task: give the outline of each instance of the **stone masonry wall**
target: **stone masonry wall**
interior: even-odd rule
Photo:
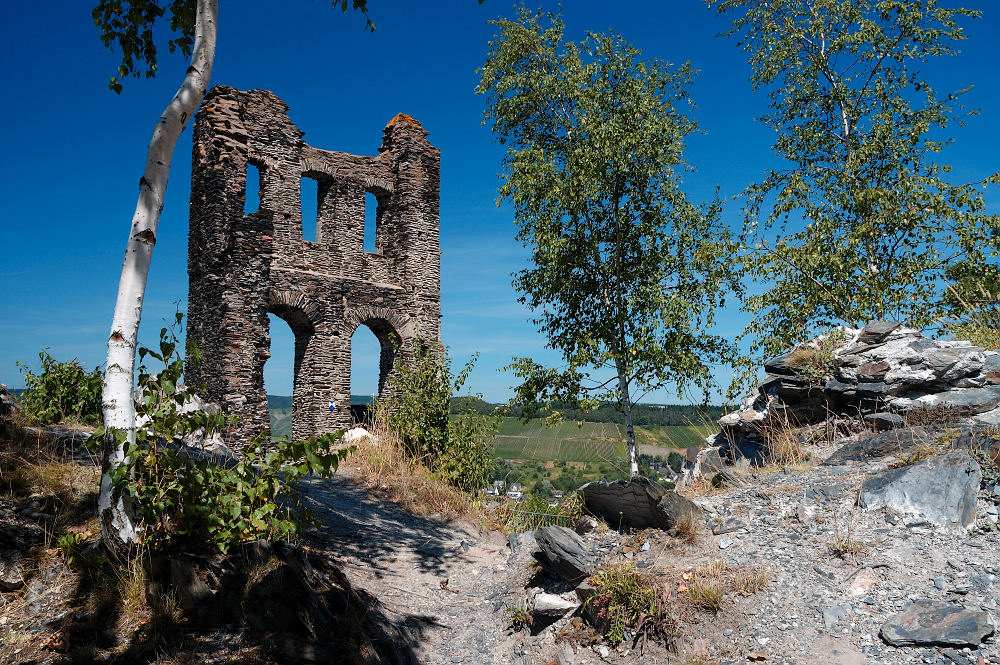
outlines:
[[[376,158],[323,150],[307,145],[287,114],[288,107],[271,92],[217,86],[208,93],[195,120],[190,214],[188,337],[202,350],[199,364],[188,356],[186,381],[240,420],[226,440],[240,448],[257,434],[270,432],[262,369],[270,355],[269,312],[287,321],[295,336],[293,404],[293,436],[300,438],[350,426],[350,339],[359,324],[368,326],[381,343],[379,389],[399,362],[410,357],[416,338],[435,344],[439,338],[440,308],[439,190],[440,152],[427,141],[427,133],[415,119],[400,113],[387,124]],[[304,176],[318,181],[316,242],[303,241],[300,184]],[[363,251],[366,192],[377,198],[375,254]],[[259,187],[260,210],[244,215],[246,186]],[[259,169],[259,182],[247,183],[247,164]]]

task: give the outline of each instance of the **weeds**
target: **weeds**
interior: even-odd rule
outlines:
[[[889,468],[896,468],[909,466],[921,461],[935,456],[943,452],[941,447],[924,444],[920,444],[905,454],[897,455],[894,462],[888,465]]]
[[[608,565],[597,572],[590,581],[597,591],[588,601],[600,625],[604,626],[603,633],[606,639],[613,644],[621,643],[629,634],[637,640],[640,636],[659,639],[669,644],[679,636],[678,622],[662,588],[650,574],[638,571],[633,563]]]
[[[533,617],[528,611],[523,602],[520,605],[507,608],[508,622],[511,629],[516,632],[523,630],[530,627],[533,621]]]

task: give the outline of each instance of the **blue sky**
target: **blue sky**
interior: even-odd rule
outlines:
[[[528,253],[515,241],[511,210],[495,205],[501,150],[482,123],[483,98],[473,94],[492,31],[486,20],[514,13],[508,0],[454,0],[438,3],[370,0],[376,33],[365,32],[360,16],[332,11],[328,2],[222,1],[213,83],[271,90],[290,105],[290,115],[312,146],[375,155],[385,123],[400,111],[419,119],[442,152],[441,217],[443,339],[459,365],[477,351],[481,356],[467,387],[495,402],[509,398],[512,378],[497,371],[517,354],[555,363],[510,285],[512,272],[523,266]],[[4,2],[0,8],[0,28],[6,53],[6,102],[0,108],[5,144],[0,169],[0,382],[23,386],[15,360],[34,362],[44,346],[58,359],[76,358],[89,368],[102,363],[123,253],[149,134],[158,115],[175,90],[186,63],[162,49],[159,76],[154,80],[129,79],[120,97],[106,88],[119,59],[100,43],[88,2],[62,0],[46,3]],[[572,0],[562,3],[568,39],[580,39],[586,30],[615,30],[650,56],[677,63],[689,60],[700,72],[690,94],[698,106],[694,114],[705,133],[691,138],[686,158],[699,170],[686,176],[687,191],[694,200],[711,199],[717,185],[726,200],[725,218],[734,225],[740,220],[740,203],[730,199],[772,163],[770,131],[754,120],[766,111],[766,99],[750,91],[745,55],[732,40],[715,37],[727,24],[699,1],[609,3],[605,1]],[[928,74],[942,90],[975,85],[966,102],[983,111],[963,128],[945,155],[956,180],[974,180],[1000,169],[1000,57],[994,43],[1000,31],[1000,3],[979,1],[985,16],[969,25],[961,56],[928,67]],[[154,343],[158,329],[187,296],[186,247],[191,145],[189,127],[178,144],[147,292],[139,341]],[[292,337],[278,320],[265,377],[269,393],[291,394]],[[374,338],[363,329],[355,338],[353,392],[366,395],[375,388],[378,361]],[[718,331],[734,337],[746,322],[734,309],[725,313]],[[676,395],[666,390],[649,395],[648,402],[676,402]],[[718,381],[728,383],[730,370],[719,367]],[[990,208],[998,210],[995,190]]]

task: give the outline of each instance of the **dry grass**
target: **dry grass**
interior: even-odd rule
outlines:
[[[699,541],[698,521],[695,517],[688,515],[678,520],[674,527],[674,531],[678,539],[687,544],[695,544]]]
[[[752,595],[765,589],[771,578],[773,572],[770,567],[761,565],[756,565],[749,568],[738,570],[732,576],[730,581],[733,591],[741,595]]]
[[[480,519],[480,514],[476,500],[435,475],[424,466],[411,460],[405,453],[397,437],[385,430],[376,430],[373,437],[358,444],[357,449],[343,465],[356,468],[354,479],[363,485],[376,491],[385,499],[416,515],[440,514],[448,518]]]
[[[725,603],[726,595],[730,592],[744,596],[752,595],[765,589],[770,581],[773,571],[768,566],[758,565],[743,569],[735,569],[724,561],[716,559],[706,564],[696,567],[682,575],[678,590],[686,596],[692,606],[700,610],[716,613],[720,611]]]
[[[685,576],[689,578],[682,588],[693,605],[697,608],[715,613],[721,610],[728,584],[729,567],[724,561],[714,560],[709,563],[696,568]]]

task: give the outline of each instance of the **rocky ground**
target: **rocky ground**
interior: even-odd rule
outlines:
[[[703,509],[691,532],[652,528],[616,530],[600,525],[579,537],[579,553],[591,570],[617,563],[636,567],[662,592],[678,631],[671,646],[628,634],[619,645],[603,641],[583,620],[575,585],[536,560],[539,545],[534,533],[503,535],[463,523],[415,517],[377,499],[345,477],[308,486],[308,498],[325,524],[300,544],[327,589],[364,599],[365,613],[383,623],[382,636],[396,641],[394,662],[531,664],[664,663],[858,663],[970,665],[1000,664],[1000,648],[994,628],[1000,615],[1000,537],[997,530],[998,479],[995,470],[984,466],[968,501],[924,511],[876,506],[883,478],[913,472],[929,497],[946,496],[956,469],[941,464],[969,446],[947,428],[899,429],[890,437],[872,432],[806,444],[809,461],[755,470],[728,467],[715,488],[706,477],[682,491]],[[134,646],[134,662],[203,662],[355,662],[329,645],[318,652],[293,643],[280,650],[260,650],[272,620],[256,618],[257,629],[235,634],[222,628],[181,631],[168,650],[150,654],[141,625],[129,636],[108,631],[124,609],[106,615],[79,606],[81,577],[49,541],[50,506],[37,499],[0,505],[4,560],[0,613],[0,662],[101,662],[102,650],[91,650],[89,661],[71,657],[82,626],[94,631],[109,650],[124,642]],[[689,586],[701,574],[714,575],[724,593],[716,609],[692,603]],[[741,571],[761,571],[763,589],[742,587],[735,581]],[[913,451],[930,441],[935,449],[919,460]],[[261,596],[261,606],[276,601],[280,586]],[[529,625],[515,625],[521,609],[534,615]],[[18,551],[42,552],[41,556],[15,558]],[[275,564],[295,567],[291,553]]]

